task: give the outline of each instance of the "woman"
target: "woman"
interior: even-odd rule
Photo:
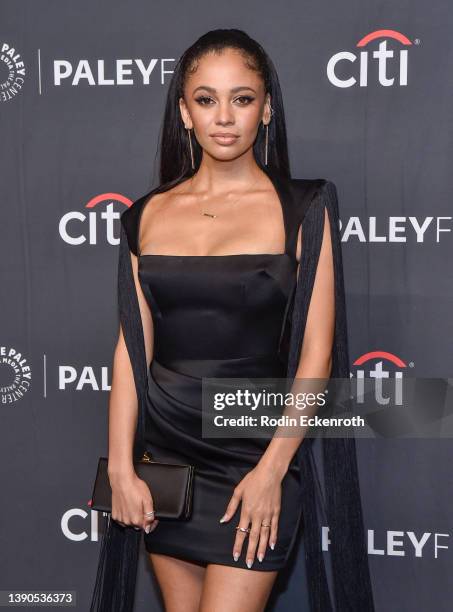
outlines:
[[[168,611],[263,611],[278,572],[285,567],[303,521],[311,609],[325,612],[332,609],[321,549],[317,511],[316,466],[311,456],[311,438],[274,436],[271,440],[226,439],[220,443],[200,435],[202,377],[269,377],[326,378],[349,376],[336,188],[330,181],[290,179],[282,98],[275,69],[261,46],[240,30],[215,30],[201,37],[180,57],[169,88],[162,138],[160,185],[136,201],[122,216],[119,273],[120,335],[115,353],[109,417],[109,476],[112,489],[112,515],[102,548],[92,610],[132,610],[139,539],[143,528],[145,545]],[[323,439],[328,520],[334,583],[334,600],[338,610],[373,611],[359,495],[354,439]],[[191,520],[171,524],[154,518],[152,492],[134,472],[133,463],[146,449],[158,460],[195,465],[194,504]]]

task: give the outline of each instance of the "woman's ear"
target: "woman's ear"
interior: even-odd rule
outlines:
[[[272,113],[271,112],[271,103],[270,94],[266,94],[265,102],[264,107],[262,119],[264,125],[266,125],[270,123]]]
[[[183,97],[179,97],[179,106],[183,122],[186,129],[190,129],[193,127],[188,110]]]

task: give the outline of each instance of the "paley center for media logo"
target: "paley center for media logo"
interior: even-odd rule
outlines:
[[[16,96],[22,89],[24,85],[26,72],[24,62],[21,55],[14,46],[7,42],[0,41],[0,102],[5,102],[10,100]]]
[[[408,86],[408,62],[409,54],[408,50],[411,46],[420,44],[418,38],[412,43],[406,35],[391,29],[381,29],[368,33],[357,42],[358,54],[351,51],[339,51],[330,58],[327,64],[327,76],[331,84],[340,88],[347,88],[357,85],[361,87],[367,87],[371,78],[375,79],[374,63],[377,63],[377,78],[380,85],[385,87],[394,86]]]
[[[25,355],[15,347],[0,345],[0,401],[2,405],[6,405],[11,404],[22,399],[24,395],[28,392],[31,386],[31,367]]]

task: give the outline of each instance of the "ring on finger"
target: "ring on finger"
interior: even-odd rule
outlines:
[[[155,513],[155,512],[153,509],[152,511],[144,513],[144,516],[150,517],[154,515]]]
[[[250,529],[249,527],[245,528],[245,527],[238,526],[237,525],[236,530],[239,530],[246,533],[250,533]]]
[[[271,527],[271,524],[269,524],[262,522],[261,526],[264,527],[268,528]]]

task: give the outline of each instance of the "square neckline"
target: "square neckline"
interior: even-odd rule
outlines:
[[[283,257],[287,256],[297,262],[296,256],[288,252],[288,236],[287,217],[283,198],[279,191],[277,184],[269,174],[265,173],[269,179],[274,189],[278,199],[283,219],[283,224],[285,236],[285,250],[281,253],[237,253],[227,254],[185,255],[169,254],[147,253],[139,253],[139,238],[142,214],[147,205],[149,204],[159,188],[159,186],[152,191],[144,202],[138,214],[136,236],[137,254],[137,258],[141,259],[145,257],[176,258],[200,259],[213,258],[255,257]],[[164,191],[158,193],[164,193]]]
[[[138,258],[151,257],[158,257],[181,258],[218,258],[241,257],[277,257],[290,256],[290,254],[286,252],[282,253],[243,253],[223,254],[217,255],[213,254],[201,255],[189,255],[167,254],[152,254],[146,253],[138,255]]]

